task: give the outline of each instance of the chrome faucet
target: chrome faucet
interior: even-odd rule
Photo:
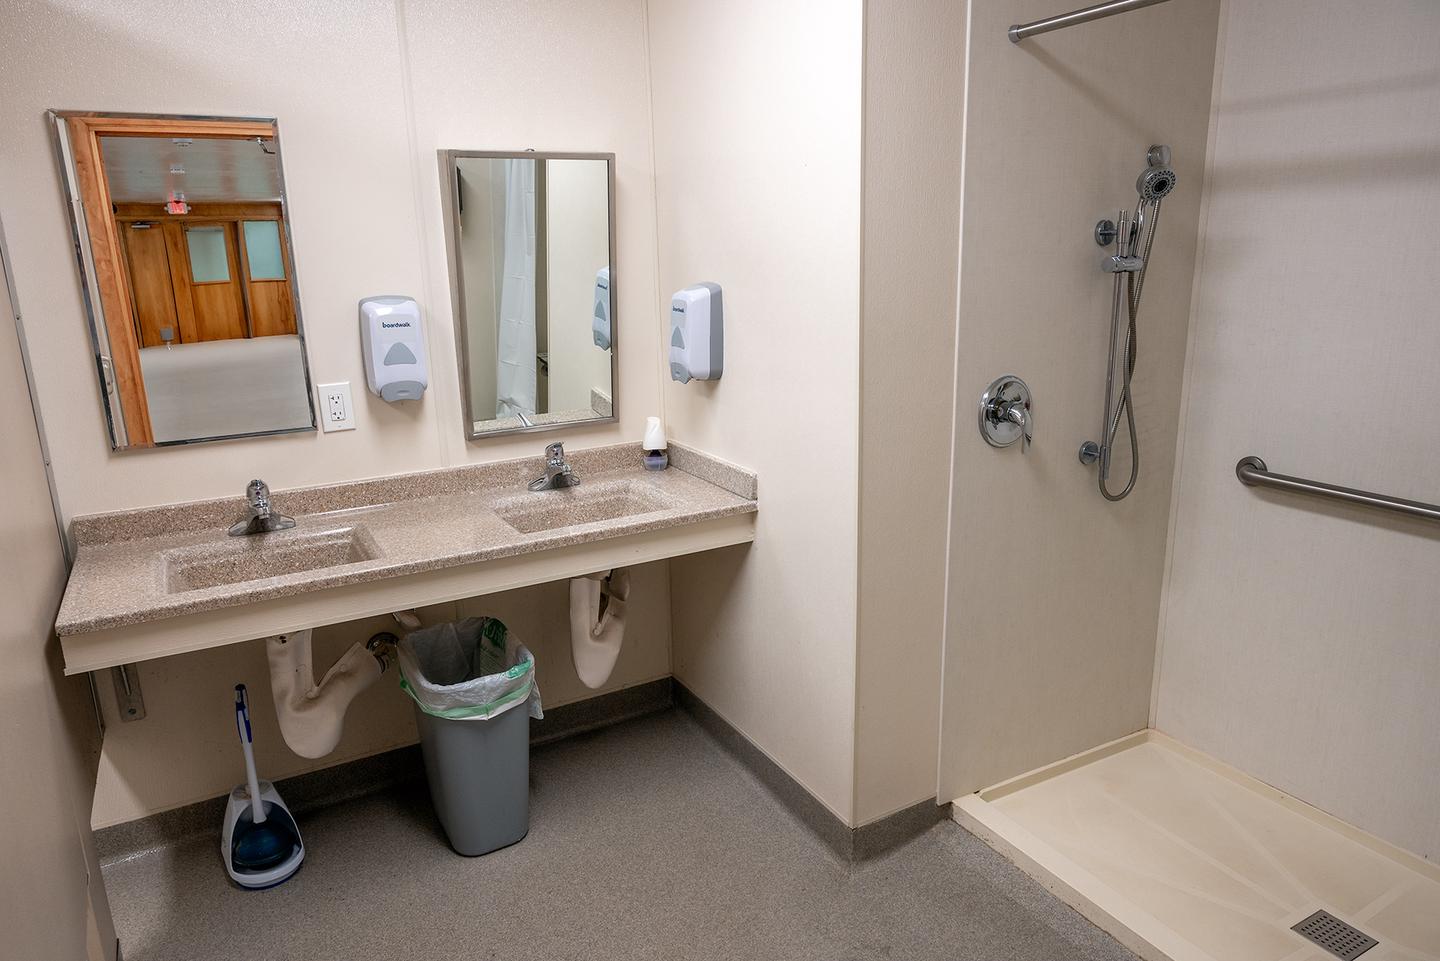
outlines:
[[[228,532],[230,536],[250,535],[294,528],[296,524],[294,518],[280,513],[272,509],[268,485],[263,480],[255,479],[246,486],[247,512],[230,527]]]
[[[561,489],[578,485],[581,481],[565,461],[563,444],[557,442],[547,446],[545,452],[545,470],[544,475],[528,483],[529,491],[540,491],[552,489]]]

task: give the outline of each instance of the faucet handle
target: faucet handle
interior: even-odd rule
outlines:
[[[246,497],[248,502],[258,515],[263,517],[269,515],[271,509],[270,500],[270,492],[267,484],[262,480],[257,478],[250,481],[246,489]]]
[[[1006,375],[993,381],[981,397],[979,416],[980,431],[986,442],[995,447],[1007,447],[1019,440],[1022,444],[1022,451],[1028,451],[1033,440],[1034,422],[1031,392],[1024,382],[1013,375]]]
[[[565,466],[565,461],[563,443],[558,442],[547,445],[545,452],[546,463],[548,467],[561,467]]]
[[[1033,436],[1034,415],[1030,409],[1027,401],[1016,400],[1004,405],[1003,417],[1020,428],[1022,443],[1022,453],[1028,452],[1032,444]]]

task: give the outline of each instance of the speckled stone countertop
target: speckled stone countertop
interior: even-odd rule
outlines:
[[[543,473],[543,457],[534,457],[272,493],[273,510],[296,517],[294,530],[230,538],[227,527],[244,512],[244,497],[184,503],[152,509],[80,516],[70,527],[78,551],[55,627],[59,636],[81,634],[357,583],[362,583],[677,526],[757,511],[755,474],[680,444],[671,444],[672,468],[658,473],[643,470],[639,446],[626,444],[566,453],[582,484],[565,490],[529,493],[525,483]]]

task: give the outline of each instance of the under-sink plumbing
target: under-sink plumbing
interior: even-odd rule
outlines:
[[[269,637],[266,642],[271,678],[271,688],[281,732],[288,746],[299,756],[318,759],[334,750],[342,734],[345,715],[350,703],[384,673],[394,657],[395,635],[387,632],[374,635],[367,644],[355,643],[333,664],[317,685],[314,680],[312,657],[312,631],[307,629]]]

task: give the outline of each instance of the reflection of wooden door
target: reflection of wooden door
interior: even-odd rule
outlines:
[[[240,221],[242,265],[247,286],[252,337],[295,334],[297,329],[291,286],[288,278],[290,267],[287,247],[283,241],[284,223],[279,216],[279,205],[274,205],[274,218],[248,219]]]
[[[178,325],[175,297],[163,228],[160,224],[139,222],[126,225],[119,233],[130,272],[131,291],[142,347],[159,346],[168,341],[178,343],[183,339]]]
[[[279,203],[195,205],[188,215],[168,215],[155,221],[155,205],[123,204],[115,206],[122,244],[142,346],[155,346],[166,342],[160,331],[167,326],[174,328],[173,343],[296,334],[298,329],[291,279],[292,265]]]
[[[287,281],[252,281],[249,287],[253,321],[253,337],[294,334],[297,330],[289,285]]]
[[[183,224],[188,278],[194,313],[195,339],[203,341],[246,338],[245,308],[234,224],[230,223]]]

